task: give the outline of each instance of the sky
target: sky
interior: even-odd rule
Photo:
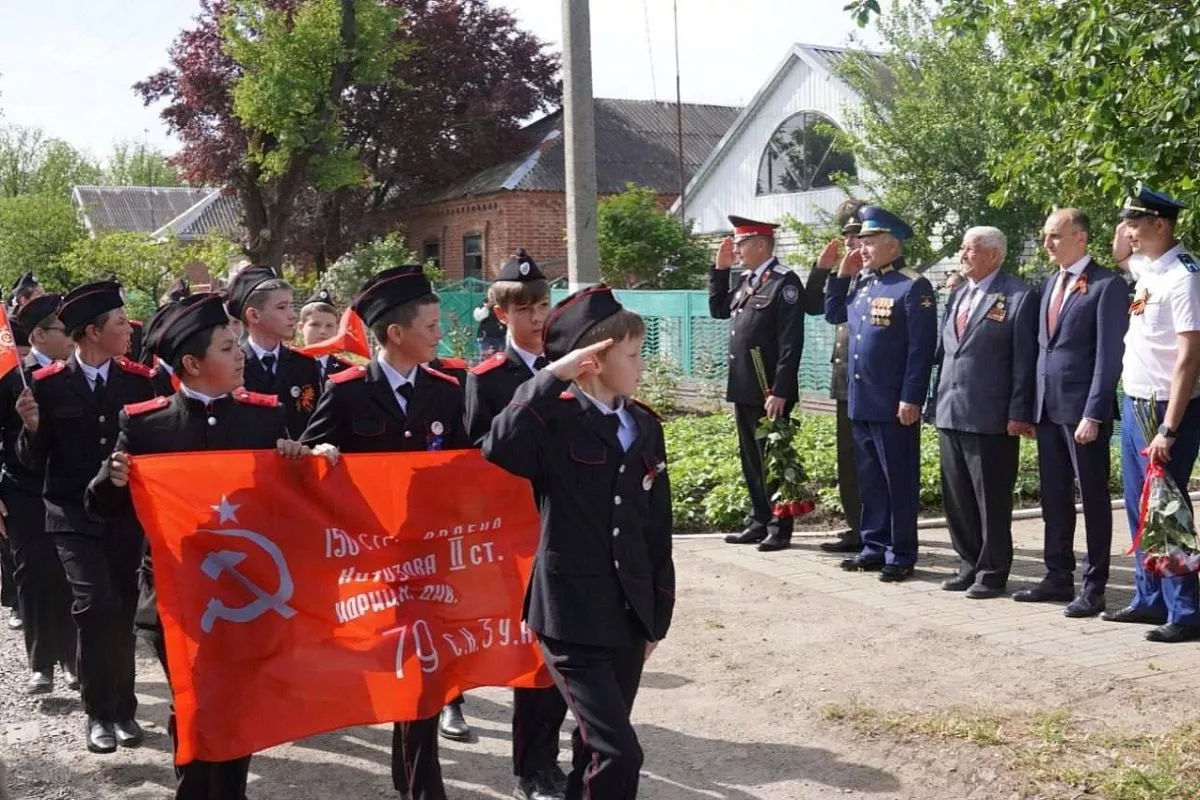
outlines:
[[[178,146],[160,121],[156,107],[144,108],[130,86],[166,65],[168,48],[180,29],[189,26],[200,5],[193,0],[0,0],[0,123],[37,127],[103,159],[118,141],[144,142],[170,152]],[[678,6],[682,94],[685,102],[743,105],[751,99],[795,42],[843,46],[857,29],[839,0],[677,0]],[[594,96],[600,97],[673,100],[675,96],[673,0],[592,0],[591,13]],[[523,26],[557,49],[561,42],[561,0],[495,0],[508,8]]]

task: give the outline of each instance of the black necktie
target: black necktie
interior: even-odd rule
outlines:
[[[103,376],[99,373],[97,373],[94,381],[93,392],[94,398],[98,404],[103,402],[105,395],[105,382]]]
[[[619,440],[619,431],[621,424],[618,414],[613,413],[611,414],[602,414],[602,421],[605,428],[606,432],[611,433],[613,437]]]
[[[264,369],[268,374],[273,376],[275,372],[276,356],[270,352],[262,356],[260,360]]]
[[[533,363],[533,370],[536,372],[546,367],[551,362],[543,355],[541,355],[536,357]]]
[[[412,383],[405,382],[396,387],[396,391],[399,396],[404,399],[406,405],[410,403],[414,392],[414,388]]]

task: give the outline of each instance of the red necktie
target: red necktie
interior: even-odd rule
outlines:
[[[1070,272],[1066,270],[1061,270],[1056,280],[1055,289],[1052,295],[1048,309],[1047,328],[1050,335],[1053,336],[1057,328],[1060,314],[1065,295],[1065,287],[1070,277]]]
[[[971,308],[971,300],[975,289],[967,289],[959,303],[958,310],[955,321],[955,328],[956,338],[961,340],[965,332]]]

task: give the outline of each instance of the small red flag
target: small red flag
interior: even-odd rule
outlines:
[[[11,327],[6,310],[0,305],[0,321],[3,325],[0,329],[0,379],[20,366],[20,355],[17,349]]]
[[[314,357],[335,353],[350,353],[367,358],[371,358],[371,350],[363,321],[352,308],[347,308],[341,318],[338,331],[333,338],[300,348],[299,352]]]

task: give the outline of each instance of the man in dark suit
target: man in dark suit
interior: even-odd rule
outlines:
[[[406,265],[383,271],[368,281],[352,305],[382,347],[382,351],[365,366],[356,366],[331,375],[311,420],[300,441],[309,446],[331,444],[346,453],[412,452],[469,448],[470,442],[465,428],[463,391],[457,379],[426,366],[435,357],[441,335],[439,302],[420,266]],[[410,793],[414,800],[445,800],[446,796],[438,755],[439,716],[394,725],[392,755],[393,786],[404,798]]]
[[[1019,435],[1033,436],[1032,413],[1036,356],[1036,296],[1026,282],[1000,271],[1008,249],[1004,233],[993,227],[974,227],[966,231],[960,256],[966,281],[952,296],[941,324],[938,351],[940,365],[936,407],[936,423],[939,433],[943,496],[952,543],[961,560],[958,576],[941,584],[944,590],[965,592],[968,599],[996,598],[1005,590],[1013,556],[1011,525],[1013,494],[1018,467]]]
[[[1025,602],[1070,601],[1064,613],[1069,617],[1090,617],[1105,611],[1105,588],[1109,576],[1113,521],[1109,488],[1110,456],[1115,391],[1121,373],[1125,334],[1128,328],[1127,287],[1119,275],[1098,265],[1087,254],[1090,223],[1084,212],[1075,209],[1062,209],[1049,216],[1044,229],[1044,246],[1059,270],[1044,282],[1041,294],[1034,416],[1037,428],[1046,575],[1037,586],[1017,592],[1013,599]],[[1082,499],[1087,541],[1082,591],[1074,596],[1075,483],[1077,479]]]
[[[298,437],[305,429],[314,411],[322,386],[320,367],[315,359],[291,349],[282,343],[294,339],[298,317],[293,307],[293,291],[289,284],[276,276],[273,270],[263,267],[250,267],[239,272],[228,289],[227,306],[230,316],[245,323],[248,336],[242,347],[246,355],[245,372],[245,388],[253,392],[276,395],[286,409],[288,430],[291,436]]]
[[[776,551],[790,547],[793,519],[773,516],[771,499],[776,488],[765,480],[763,458],[763,443],[754,436],[763,417],[775,418],[789,415],[798,398],[798,371],[803,347],[804,327],[803,288],[798,274],[780,264],[774,255],[776,225],[730,216],[735,236],[723,239],[709,280],[709,308],[714,319],[731,319],[726,400],[734,404],[742,469],[753,508],[745,531],[725,537],[730,544],[758,544],[759,551]],[[760,350],[769,390],[764,398],[751,355],[754,350]],[[744,268],[733,289],[729,276],[736,257]]]
[[[53,537],[46,534],[42,473],[28,469],[18,458],[17,441],[24,425],[16,410],[16,401],[36,370],[71,356],[71,340],[56,313],[62,298],[59,294],[44,294],[31,298],[15,313],[13,329],[19,345],[22,336],[28,336],[29,350],[22,363],[23,376],[14,369],[0,380],[0,440],[3,444],[3,471],[0,477],[0,497],[3,501],[3,532],[11,544],[15,565],[14,575],[23,621],[23,630],[31,676],[26,687],[32,695],[52,692],[55,666],[60,666],[67,688],[77,689],[76,664],[76,627],[71,615],[71,592],[56,551]]]
[[[823,551],[834,553],[858,553],[862,547],[859,531],[861,512],[852,430],[848,412],[848,379],[849,335],[847,322],[835,325],[835,339],[830,361],[831,367],[830,396],[836,402],[837,480],[840,500],[847,529],[839,534],[837,538],[819,545]],[[858,209],[866,204],[861,201],[847,201],[834,217],[843,221],[842,229],[843,239],[835,239],[825,246],[805,285],[805,314],[810,315],[823,315],[825,287],[830,273],[839,267],[843,244],[848,252],[858,249],[858,234],[862,226],[857,217]]]
[[[66,295],[57,314],[77,346],[72,358],[35,371],[32,391],[24,390],[16,404],[25,426],[16,442],[21,461],[32,470],[43,470],[47,533],[52,534],[74,598],[73,613],[78,629],[79,678],[87,724],[87,748],[94,753],[112,753],[119,744],[136,747],[144,736],[136,721],[134,617],[138,598],[137,570],[141,559],[143,533],[133,513],[102,522],[86,513],[83,503],[85,489],[101,463],[110,456],[118,434],[118,417],[123,407],[155,396],[149,368],[125,358],[132,330],[125,317],[118,283],[98,282],[77,287]]]

